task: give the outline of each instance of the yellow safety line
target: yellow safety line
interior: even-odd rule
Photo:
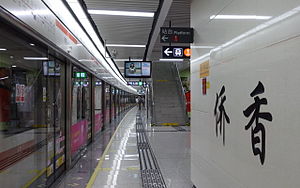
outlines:
[[[93,173],[90,179],[89,180],[88,185],[87,183],[86,188],[92,188],[93,185],[96,179],[96,178],[101,170],[102,170],[102,165],[104,161],[105,157],[105,156],[109,150],[113,141],[114,138],[116,134],[120,127],[120,126],[125,119],[129,113],[129,111],[121,121],[119,124],[119,125],[115,131],[109,143],[106,147],[106,148],[103,153]]]
[[[163,123],[160,125],[171,126],[179,126],[179,123]]]
[[[27,188],[34,182],[44,173],[45,173],[46,169],[45,167],[44,169],[40,171],[38,175],[33,178],[23,186],[21,187],[23,188]]]

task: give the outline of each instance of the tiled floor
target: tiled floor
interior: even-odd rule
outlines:
[[[112,135],[102,138],[93,143],[86,155],[78,162],[72,170],[68,172],[59,185],[54,187],[64,188],[62,187],[73,187],[80,188],[86,187],[88,180],[93,175],[95,179],[91,178],[90,183],[91,187],[96,188],[141,188],[142,186],[140,171],[140,165],[137,147],[136,128],[136,120],[137,108],[134,108],[128,112],[120,123],[113,137],[109,144],[108,138]],[[147,127],[147,134],[153,151],[159,164],[160,169],[162,173],[166,184],[168,188],[190,188],[194,185],[190,181],[190,136],[189,127],[183,127],[179,128],[171,127]],[[108,147],[105,152],[103,147],[108,143]],[[94,171],[96,165],[98,170]]]
[[[156,158],[158,162],[166,184],[168,188],[192,188],[193,184],[190,180],[190,131],[180,131],[174,132],[175,128],[171,127],[165,128],[167,127],[152,127],[154,128],[147,128],[151,130],[155,129],[155,132],[151,131],[147,134],[152,148],[155,154]],[[190,128],[183,128],[188,130]],[[171,131],[169,132],[165,130]]]
[[[86,152],[81,158],[74,166],[74,167],[59,179],[57,181],[52,187],[53,188],[64,188],[69,187],[82,188],[86,187],[87,184],[97,165],[99,161],[99,159],[102,155],[113,134],[116,127],[120,121],[124,116],[124,114],[122,114],[122,115],[116,118],[116,120],[110,124],[110,128],[108,128],[102,132],[97,137],[94,142],[87,147],[87,151]]]

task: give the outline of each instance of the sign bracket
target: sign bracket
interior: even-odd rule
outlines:
[[[171,19],[169,22],[169,29],[171,29],[172,23]],[[171,46],[172,40],[169,40],[169,46]]]

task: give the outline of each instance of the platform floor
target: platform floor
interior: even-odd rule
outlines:
[[[62,187],[91,188],[130,188],[155,187],[156,183],[151,183],[150,179],[145,185],[145,170],[141,162],[146,160],[140,157],[141,153],[141,145],[137,140],[137,127],[139,134],[141,130],[137,125],[137,120],[142,126],[153,155],[151,155],[152,160],[157,161],[158,167],[157,172],[161,173],[164,183],[162,187],[175,188],[191,188],[193,185],[190,180],[190,132],[189,127],[151,127],[145,118],[143,111],[140,111],[135,107],[126,114],[123,119],[116,123],[117,127],[103,132],[98,139],[89,146],[86,153],[70,171],[59,180],[53,187],[64,188]]]

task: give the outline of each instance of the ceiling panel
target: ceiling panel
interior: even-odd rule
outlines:
[[[151,31],[154,18],[144,17],[121,16],[105,15],[98,15],[92,14],[91,16],[99,31],[101,36],[106,43],[107,44],[133,44],[146,45],[148,40],[149,35]],[[87,9],[98,10],[108,10],[127,11],[150,12],[156,12],[159,5],[159,0],[84,0],[87,7]],[[137,58],[141,59],[144,55],[145,48],[112,47],[107,48],[114,59],[125,59],[129,57],[136,59]],[[124,62],[115,62],[119,67],[123,67]]]
[[[93,9],[110,10],[129,11],[137,11],[154,12],[157,10],[158,6],[159,0],[85,0],[85,2],[88,8]]]
[[[111,56],[115,59],[128,59],[130,57],[132,59],[142,59],[145,48],[131,48],[115,47],[108,47],[109,51],[111,52]]]
[[[134,17],[118,16],[96,15],[91,15],[98,28],[103,39],[106,40],[107,44],[146,44],[148,39],[152,24],[153,18]]]

